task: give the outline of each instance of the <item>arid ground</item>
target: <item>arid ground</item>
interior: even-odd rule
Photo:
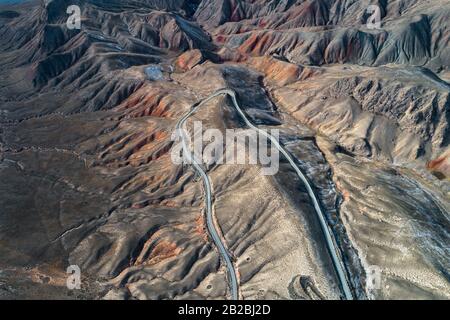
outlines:
[[[205,187],[193,165],[174,163],[170,156],[175,144],[171,137],[179,120],[197,103],[223,87],[233,90],[245,114],[259,129],[279,129],[280,141],[308,179],[322,209],[354,299],[450,299],[450,0],[32,0],[21,3],[0,5],[0,299],[231,299],[230,275],[206,222]],[[341,299],[345,297],[318,216],[305,184],[282,156],[276,175],[263,175],[259,164],[204,164],[211,186],[214,224],[237,274],[239,299]],[[229,97],[220,95],[199,108],[186,122],[187,129],[192,131],[194,121],[201,121],[204,129],[213,128],[221,131],[246,127]],[[66,268],[76,264],[81,270],[81,290],[68,290]],[[72,28],[66,9],[72,5],[80,7],[80,28]],[[370,7],[379,9],[380,24],[374,26]]]

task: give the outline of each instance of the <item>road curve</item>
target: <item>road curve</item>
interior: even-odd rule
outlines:
[[[193,165],[195,169],[200,175],[203,181],[205,193],[206,215],[206,219],[208,231],[212,238],[222,257],[225,262],[229,279],[230,291],[232,300],[238,300],[239,296],[238,291],[238,283],[235,270],[229,254],[226,249],[217,231],[213,221],[212,212],[212,190],[209,178],[205,171],[201,168],[200,163],[190,151],[187,145],[186,130],[184,129],[184,125],[189,116],[205,103],[217,96],[223,94],[217,92],[206,99],[194,105],[189,112],[184,115],[177,123],[176,128],[177,132],[181,132],[182,143],[183,147],[183,153]]]
[[[233,300],[238,299],[238,285],[235,270],[229,255],[222,242],[215,228],[212,217],[212,195],[210,182],[208,176],[200,166],[196,159],[194,159],[187,145],[184,125],[189,116],[204,104],[216,97],[220,95],[228,95],[232,100],[234,106],[247,126],[267,137],[286,158],[298,176],[305,185],[310,198],[313,203],[315,211],[319,220],[333,264],[339,280],[345,299],[352,300],[353,298],[344,269],[343,262],[342,262],[330,230],[327,225],[324,213],[323,213],[318,200],[308,180],[289,154],[279,143],[275,138],[265,131],[254,126],[249,120],[238,104],[235,92],[230,89],[220,89],[208,97],[193,106],[190,111],[183,116],[178,122],[176,127],[177,131],[181,129],[184,154],[188,156],[194,167],[203,179],[206,196],[207,220],[207,224],[208,230],[211,235],[227,266],[230,282],[231,295]]]

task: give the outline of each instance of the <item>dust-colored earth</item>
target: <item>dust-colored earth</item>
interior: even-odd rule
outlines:
[[[280,140],[310,181],[323,209],[355,299],[450,299],[450,70],[450,0],[421,1],[415,0],[293,0],[285,1],[251,0],[34,0],[20,4],[0,5],[0,299],[230,299],[227,269],[206,227],[204,186],[192,166],[173,163],[170,155],[175,143],[171,138],[178,120],[198,102],[224,87],[234,90],[244,112],[259,128],[280,130]],[[317,215],[304,184],[283,157],[277,175],[261,175],[261,165],[216,164],[204,165],[213,189],[213,209],[215,224],[237,272],[240,299],[342,299],[343,293]],[[194,121],[202,121],[203,129],[246,128],[228,97],[216,97],[189,118],[186,126],[192,131]],[[66,285],[68,265],[80,266],[82,290],[69,290]],[[66,8],[71,4],[81,7],[81,29],[68,29]],[[369,28],[367,8],[372,3],[380,8],[381,28]],[[370,273],[376,266],[381,282],[374,288]]]

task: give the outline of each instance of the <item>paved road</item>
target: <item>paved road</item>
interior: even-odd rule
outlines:
[[[285,157],[288,161],[306,187],[308,193],[312,201],[324,235],[328,249],[345,297],[348,300],[352,300],[353,298],[344,269],[343,263],[341,259],[329,228],[316,196],[308,180],[287,151],[280,145],[278,141],[267,132],[256,127],[250,122],[245,114],[240,107],[237,101],[235,92],[230,89],[221,89],[200,102],[194,105],[191,110],[178,121],[176,128],[182,133],[183,149],[186,155],[191,161],[194,167],[201,176],[203,180],[206,195],[207,221],[208,230],[211,235],[227,266],[230,282],[231,295],[233,300],[238,299],[238,285],[235,270],[228,253],[218,234],[213,222],[212,215],[212,193],[209,178],[199,164],[201,162],[194,158],[187,145],[186,130],[184,130],[184,125],[189,116],[204,104],[216,97],[220,95],[228,95],[232,100],[234,106],[247,126],[255,130],[268,138]]]
[[[191,152],[187,144],[186,130],[184,128],[185,122],[191,115],[193,113],[204,104],[210,100],[222,94],[221,92],[217,92],[208,98],[193,106],[191,110],[178,121],[176,128],[181,134],[184,155],[188,158],[196,170],[200,175],[203,181],[206,198],[205,199],[206,209],[207,225],[208,231],[212,238],[222,257],[225,262],[228,274],[231,296],[231,300],[236,300],[239,298],[238,289],[238,283],[235,270],[229,254],[226,249],[217,231],[213,221],[212,212],[212,190],[209,178],[205,171],[200,167],[201,160],[195,159],[194,155]]]

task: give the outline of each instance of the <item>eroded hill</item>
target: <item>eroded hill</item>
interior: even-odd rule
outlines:
[[[449,31],[450,1],[246,0],[170,0],[82,1],[54,0],[6,6],[0,10],[0,281],[0,298],[17,298],[226,299],[230,297],[226,268],[207,231],[203,184],[191,166],[171,162],[172,134],[177,122],[195,103],[224,87],[234,90],[245,113],[261,128],[280,130],[280,139],[312,183],[337,245],[355,299],[450,298],[449,268],[450,264],[450,164]],[[213,189],[215,222],[238,275],[240,299],[340,299],[342,291],[307,189],[283,158],[275,176],[262,176],[258,165],[206,165]],[[200,110],[187,122],[202,121],[204,127],[220,129],[245,128],[229,98],[217,97]],[[84,283],[81,291],[66,290],[67,265],[79,265]],[[366,24],[369,4],[380,6],[382,29],[368,29]],[[69,4],[81,7],[81,30],[67,27]],[[367,275],[374,265],[381,270],[381,288],[369,286]]]

